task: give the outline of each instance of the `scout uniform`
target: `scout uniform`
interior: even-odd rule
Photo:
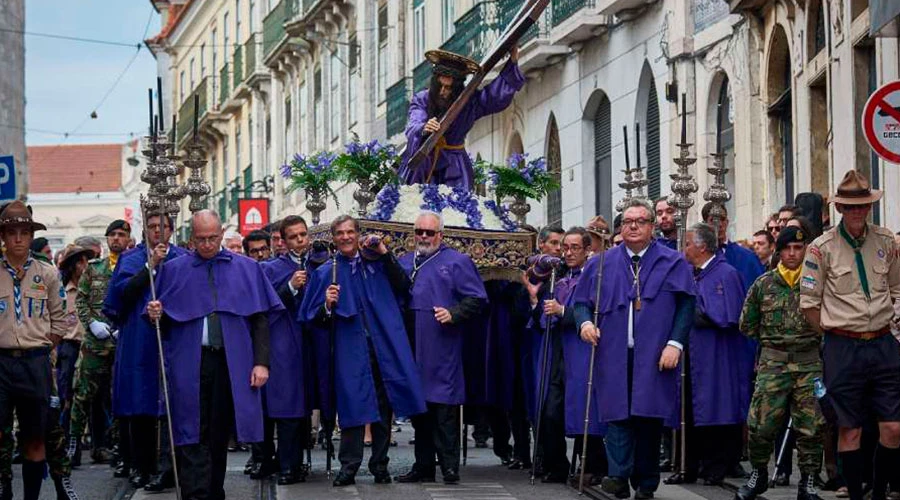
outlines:
[[[75,373],[85,329],[78,320],[74,299],[77,286],[66,274],[75,272],[68,270],[69,266],[75,266],[81,258],[92,258],[94,251],[75,245],[69,245],[64,249],[60,263],[61,274],[68,282],[64,284],[68,300],[64,300],[65,321],[67,332],[56,349],[56,360],[54,365],[56,374],[56,380],[63,413],[62,420],[64,427],[68,428],[68,424],[73,396],[73,385],[75,378]]]
[[[43,442],[49,426],[51,391],[53,381],[49,354],[53,344],[53,336],[60,338],[66,334],[64,303],[66,296],[55,267],[28,256],[21,268],[14,267],[4,255],[0,260],[0,352],[0,431],[4,436],[12,426],[13,411],[17,415],[23,442],[27,445],[34,442]],[[19,200],[6,206],[0,214],[0,231],[10,226],[27,226],[31,231],[47,229],[44,225],[33,222],[29,209]],[[33,461],[26,458],[21,469],[27,498],[39,493],[45,465],[43,461]],[[0,489],[9,489],[5,481],[0,484]]]
[[[816,330],[810,326],[800,311],[800,268],[791,270],[780,264],[756,280],[749,291],[741,313],[740,330],[749,337],[759,342],[761,348],[757,368],[756,385],[751,402],[748,420],[750,461],[757,479],[742,487],[737,496],[742,500],[749,500],[767,490],[767,465],[775,446],[775,440],[782,428],[789,407],[792,421],[791,430],[798,434],[797,444],[799,467],[804,478],[817,474],[821,467],[823,448],[820,431],[824,423],[813,392],[815,379],[821,377],[822,365],[819,355],[820,337]],[[804,231],[794,227],[789,227],[780,232],[776,245],[776,254],[794,242],[804,243]],[[818,498],[815,492],[805,490],[798,493],[807,499]],[[805,481],[801,480],[800,487],[805,487]]]
[[[890,334],[890,324],[893,313],[892,301],[900,298],[900,260],[897,256],[897,246],[890,231],[868,223],[861,238],[850,236],[843,221],[811,243],[807,250],[800,284],[802,309],[819,309],[821,314],[821,328],[825,333],[823,353],[824,367],[824,382],[836,413],[839,428],[860,429],[872,413],[881,422],[900,422],[900,354],[897,343]],[[855,171],[850,171],[843,179],[832,202],[843,206],[870,205],[881,198],[882,192],[870,189],[867,179]],[[840,452],[844,474],[852,500],[862,499],[862,462],[872,457],[863,457],[860,450]],[[875,491],[879,489],[878,482],[898,466],[900,450],[879,446],[875,466]],[[884,489],[872,497],[876,500],[884,499]]]

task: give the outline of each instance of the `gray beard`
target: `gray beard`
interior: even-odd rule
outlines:
[[[438,247],[432,247],[429,245],[424,245],[416,244],[416,251],[417,255],[424,257],[429,257],[435,253]]]

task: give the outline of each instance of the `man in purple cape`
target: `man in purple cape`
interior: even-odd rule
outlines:
[[[302,450],[308,447],[309,417],[314,407],[311,362],[306,338],[297,317],[308,274],[316,266],[310,262],[308,231],[306,221],[300,216],[293,215],[283,218],[279,230],[289,252],[261,263],[263,271],[277,293],[285,309],[269,316],[270,343],[270,377],[263,391],[264,410],[267,420],[274,420],[278,434],[278,463],[281,469],[277,484],[287,485],[305,481],[307,470],[301,466]],[[256,479],[267,476],[267,464],[265,460],[262,464],[255,464],[250,477]],[[272,448],[269,444],[263,451],[263,459],[272,460]],[[266,440],[271,439],[270,430],[266,429]]]
[[[301,322],[325,326],[326,333],[332,321],[333,353],[330,349],[328,335],[315,335],[313,341],[318,367],[325,365],[325,380],[323,414],[333,415],[335,403],[341,427],[339,458],[342,468],[332,484],[339,486],[355,485],[355,476],[362,462],[365,424],[371,424],[372,455],[368,465],[376,483],[391,483],[391,477],[387,469],[392,413],[400,417],[418,415],[426,411],[421,381],[408,340],[397,298],[408,295],[411,284],[403,270],[381,241],[371,259],[362,259],[359,247],[359,226],[357,220],[342,214],[331,223],[331,234],[339,252],[332,260],[322,265],[310,276],[300,309]],[[336,263],[336,284],[332,284],[333,270]],[[328,383],[333,376],[333,387]]]
[[[738,329],[745,293],[740,274],[717,253],[718,243],[714,230],[707,224],[699,223],[691,227],[685,234],[685,256],[694,268],[697,296],[694,324],[690,334],[685,366],[688,376],[686,416],[687,424],[687,465],[685,474],[677,473],[666,479],[667,484],[694,483],[701,472],[707,485],[720,485],[727,473],[740,461],[740,455],[734,456],[734,450],[741,450],[743,441],[742,429],[749,407],[752,372],[742,361],[746,347],[745,339]],[[680,405],[672,415],[672,428],[680,424]]]
[[[417,165],[410,165],[409,160],[429,134],[437,131],[440,125],[439,120],[462,92],[467,75],[480,71],[478,64],[469,58],[441,50],[426,51],[425,57],[434,65],[430,88],[416,93],[411,100],[406,128],[407,146],[402,159],[399,175],[405,184],[443,184],[462,187],[472,191],[474,184],[473,164],[464,146],[465,137],[476,121],[484,116],[502,111],[510,105],[514,96],[525,84],[525,78],[517,66],[518,48],[514,46],[510,52],[510,59],[500,72],[496,79],[473,95],[431,152]]]
[[[224,486],[228,444],[233,428],[240,442],[259,442],[264,438],[260,389],[268,380],[269,352],[269,315],[283,309],[281,302],[256,261],[221,248],[223,233],[221,222],[216,212],[204,210],[194,214],[191,225],[195,253],[172,261],[159,275],[157,301],[148,302],[147,315],[151,320],[160,319],[164,332],[164,344],[174,436],[182,490],[186,499],[225,498]]]
[[[542,396],[544,401],[544,413],[541,419],[540,445],[544,472],[543,482],[565,482],[568,477],[568,460],[566,454],[566,436],[576,437],[576,452],[581,452],[584,426],[588,371],[593,368],[596,374],[596,365],[590,367],[591,346],[581,340],[575,326],[574,303],[574,294],[591,247],[591,235],[582,227],[572,227],[566,233],[562,242],[562,250],[566,265],[563,276],[556,284],[553,297],[543,301],[543,306],[536,310],[542,333],[550,322],[549,369],[545,374],[540,365],[541,361],[539,356],[535,371],[538,375],[537,385],[542,384],[539,376],[543,375],[545,391]],[[593,386],[590,424],[588,430],[588,456],[586,473],[599,479],[607,474],[606,452],[601,437],[605,432],[605,426],[601,423],[596,403],[600,386]],[[529,289],[537,288],[529,283]]]
[[[694,313],[694,286],[690,266],[681,255],[653,240],[654,214],[651,204],[641,199],[632,199],[625,205],[621,228],[623,244],[605,252],[599,309],[599,326],[593,324],[599,255],[588,261],[575,292],[575,313],[582,339],[597,345],[598,376],[593,383],[599,386],[598,405],[600,421],[608,423],[606,442],[610,476],[603,479],[601,489],[621,499],[630,496],[629,481],[636,490],[635,497],[639,500],[651,498],[659,483],[659,449],[663,420],[671,415],[675,405],[677,367],[682,349],[687,342]]]
[[[488,296],[472,259],[442,244],[443,219],[436,212],[423,212],[417,218],[414,227],[416,250],[405,254],[400,258],[400,263],[412,283],[405,316],[406,329],[415,335],[415,360],[420,372],[428,412],[413,418],[416,461],[410,471],[398,477],[399,482],[434,482],[436,456],[441,466],[444,483],[452,484],[459,482],[460,442],[459,431],[460,423],[459,405],[464,404],[466,395],[463,368],[464,329],[485,325],[481,323],[475,325],[469,322],[483,311]],[[480,349],[470,345],[469,349]]]
[[[150,268],[155,274],[172,260],[189,252],[168,243],[173,227],[171,218],[150,214],[147,218],[144,231],[145,242],[120,256],[110,280],[102,312],[112,320],[119,332],[113,370],[113,412],[119,420],[119,443],[123,466],[115,472],[117,477],[127,477],[132,472],[131,482],[137,489],[147,485],[156,469],[157,453],[157,430],[158,418],[165,410],[160,404],[159,371],[159,357],[154,326],[142,315],[150,298]],[[171,468],[163,448],[159,452],[164,469]],[[152,249],[149,265],[147,245]],[[164,449],[169,444],[164,440]],[[129,471],[133,467],[137,470]]]

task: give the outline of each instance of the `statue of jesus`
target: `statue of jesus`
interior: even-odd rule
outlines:
[[[472,161],[465,149],[464,141],[467,134],[477,120],[484,116],[502,111],[510,105],[515,94],[524,86],[525,78],[518,66],[518,47],[512,46],[509,59],[495,80],[476,92],[431,152],[417,165],[410,165],[409,160],[429,134],[438,130],[440,126],[439,120],[463,91],[466,77],[480,71],[478,63],[467,57],[441,50],[431,50],[425,53],[426,59],[434,65],[430,87],[415,94],[410,104],[406,129],[407,145],[399,172],[400,178],[407,184],[445,184],[449,186],[459,186],[472,190],[474,186],[474,177]]]

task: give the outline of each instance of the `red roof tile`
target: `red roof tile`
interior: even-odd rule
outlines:
[[[168,16],[166,25],[162,27],[161,32],[155,36],[145,41],[148,44],[158,44],[162,42],[171,35],[172,32],[177,26],[184,14],[188,9],[193,0],[188,0],[183,4],[170,4],[168,7]]]
[[[91,145],[73,145],[31,146],[27,148],[27,161],[30,193],[110,192],[119,190],[121,185],[122,151],[124,147],[120,144],[95,144]]]

